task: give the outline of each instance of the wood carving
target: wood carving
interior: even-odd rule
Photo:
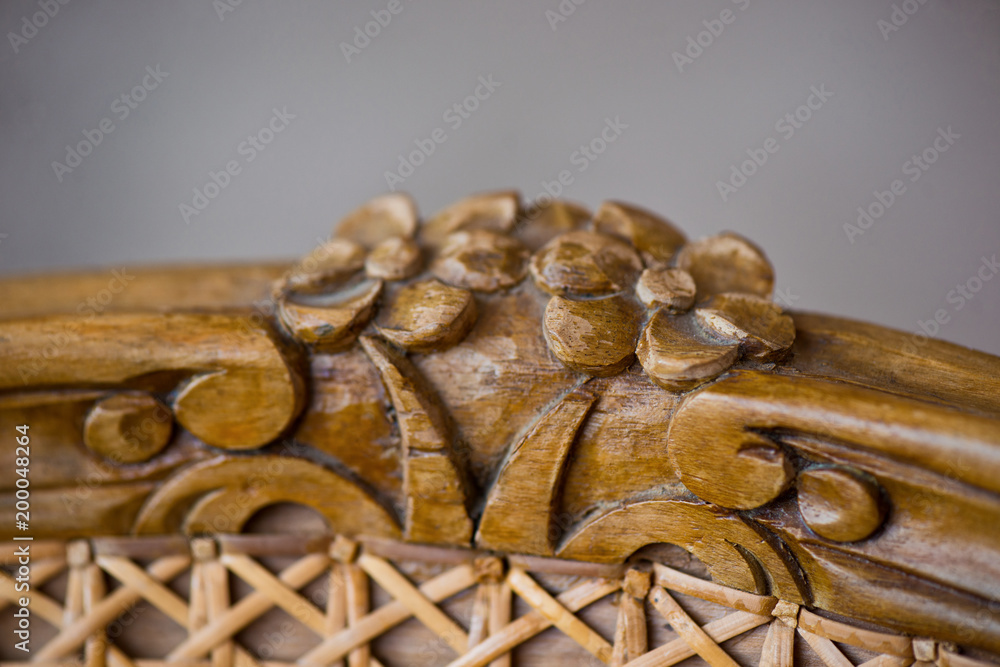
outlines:
[[[463,199],[422,223],[412,200],[398,193],[377,198],[345,216],[330,239],[293,265],[146,269],[98,315],[76,306],[102,284],[97,274],[12,278],[0,282],[0,438],[29,425],[31,530],[36,546],[35,580],[69,572],[64,603],[41,591],[34,611],[56,629],[34,659],[129,665],[126,648],[106,639],[116,610],[144,598],[188,633],[162,640],[164,664],[248,664],[268,656],[249,654],[237,638],[275,605],[316,636],[281,659],[298,663],[502,665],[517,664],[672,664],[696,655],[711,664],[936,664],[968,667],[1000,657],[1000,358],[930,339],[914,355],[903,333],[822,315],[786,312],[771,300],[775,272],[761,249],[733,232],[691,241],[669,221],[632,205],[608,201],[594,214],[568,201],[523,205],[515,192],[496,192]],[[311,508],[324,522],[324,535],[295,534],[309,524],[289,504]],[[13,515],[20,496],[12,473],[0,480],[1,500]],[[277,538],[244,534],[262,516],[288,534]],[[322,605],[299,592],[321,575],[330,587]],[[232,603],[226,572],[247,581],[254,593]],[[406,640],[411,616],[435,638],[432,645]],[[167,584],[190,568],[187,601]],[[256,559],[299,557],[278,573]],[[12,445],[0,448],[9,472],[21,456]],[[16,604],[13,580],[3,578],[0,592]]]

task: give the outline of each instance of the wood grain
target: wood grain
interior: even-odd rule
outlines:
[[[950,344],[825,315],[786,313],[771,300],[775,270],[760,247],[732,232],[691,241],[666,218],[631,204],[610,200],[591,212],[567,201],[523,203],[514,191],[469,196],[423,221],[408,195],[386,194],[354,209],[301,260],[274,264],[131,269],[0,279],[0,432],[30,423],[32,526],[38,539],[125,538],[89,561],[72,553],[65,610],[50,594],[36,599],[40,614],[59,619],[43,659],[61,659],[79,648],[87,665],[125,665],[133,658],[99,641],[110,600],[133,600],[131,589],[193,635],[165,660],[249,665],[236,635],[277,605],[311,638],[316,662],[392,663],[379,653],[397,631],[463,664],[515,664],[551,645],[621,664],[672,663],[692,655],[686,642],[654,648],[653,604],[629,586],[593,627],[583,603],[552,583],[556,577],[612,576],[614,590],[651,569],[656,600],[706,661],[744,660],[727,642],[751,630],[767,664],[909,661],[916,645],[899,633],[927,637],[920,654],[954,665],[1000,647],[1000,532],[1000,428],[1000,359]],[[260,529],[284,528],[303,555],[330,537],[300,534],[315,529],[371,544],[327,573],[325,561],[287,575],[234,553],[238,540],[222,555],[198,555],[188,601],[162,572],[129,561],[129,535],[202,535]],[[343,609],[310,602],[298,577],[321,571]],[[253,592],[233,604],[223,587],[223,560]],[[680,549],[698,568],[686,574],[646,558]],[[470,574],[464,566],[485,556],[512,567],[509,576]],[[703,617],[684,595],[758,616]],[[13,476],[0,480],[0,505],[13,514],[23,489]],[[27,454],[0,447],[5,470],[16,470]],[[434,567],[458,567],[445,581],[417,574]],[[415,552],[430,559],[412,570],[398,565]],[[380,608],[383,583],[402,602]],[[101,577],[114,575],[124,588],[102,588]],[[281,543],[264,540],[256,546],[271,554]]]

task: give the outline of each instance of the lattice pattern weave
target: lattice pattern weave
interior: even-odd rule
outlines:
[[[512,650],[554,626],[602,663],[645,667],[676,664],[697,655],[717,667],[738,665],[720,644],[767,625],[759,661],[761,665],[791,665],[801,641],[828,667],[849,667],[853,664],[837,645],[855,646],[878,655],[862,664],[871,667],[905,666],[917,662],[958,667],[986,665],[934,642],[861,629],[818,616],[796,605],[723,587],[657,563],[618,568],[526,557],[503,559],[461,550],[423,547],[379,541],[356,543],[342,538],[305,540],[279,536],[222,536],[188,541],[168,539],[118,539],[36,544],[33,548],[31,612],[57,629],[56,635],[26,656],[38,664],[124,667],[294,665],[384,666],[372,650],[372,641],[414,617],[449,650],[415,652],[411,665],[461,667],[509,667]],[[161,659],[134,659],[114,642],[123,618],[143,600],[186,630],[186,636]],[[279,608],[317,636],[312,647],[293,661],[270,661],[250,651],[234,638],[273,608]],[[617,603],[614,637],[604,637],[578,613],[603,600]],[[732,611],[708,623],[698,624],[678,601],[689,596],[721,605]],[[441,571],[417,585],[397,565],[403,561],[435,562]],[[465,592],[473,597],[468,622],[460,625],[440,604]],[[572,586],[552,595],[539,581],[547,572],[574,575]],[[326,577],[329,592],[323,609],[300,592],[304,586]],[[275,575],[259,559],[283,550],[300,556]],[[650,622],[668,623],[677,637],[654,648],[647,631]],[[60,602],[37,589],[68,570],[65,599]],[[10,574],[0,576],[0,604],[7,608],[21,596]],[[230,577],[236,576],[253,590],[234,602]],[[190,577],[187,600],[168,585],[184,573]],[[373,609],[372,583],[388,593],[392,600]],[[514,595],[530,608],[514,619]],[[647,619],[648,607],[663,618]],[[120,584],[107,591],[105,580]]]

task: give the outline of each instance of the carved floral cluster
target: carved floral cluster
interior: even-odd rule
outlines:
[[[553,239],[532,258],[532,274],[539,287],[553,295],[547,306],[543,324],[550,350],[568,367],[597,376],[612,375],[629,366],[636,355],[645,371],[654,382],[670,390],[685,390],[720,375],[743,355],[764,361],[776,359],[786,352],[794,340],[794,324],[769,297],[773,288],[773,270],[763,253],[754,245],[736,234],[726,233],[690,243],[671,223],[642,209],[615,202],[605,202],[594,217],[590,229],[571,232]]]
[[[594,216],[577,205],[556,201],[523,212],[516,192],[482,194],[458,202],[419,226],[415,206],[407,196],[396,194],[374,199],[340,222],[335,236],[292,269],[277,288],[282,323],[296,338],[320,351],[336,351],[350,345],[370,322],[382,337],[408,351],[428,352],[460,342],[477,320],[474,292],[490,293],[516,286],[530,273],[535,285],[550,295],[541,324],[550,350],[566,367],[595,376],[613,375],[628,367],[636,357],[652,380],[669,390],[684,390],[718,376],[744,356],[768,362],[786,353],[794,338],[793,321],[769,299],[773,286],[773,269],[759,248],[736,234],[726,233],[689,243],[683,233],[667,221],[647,211],[617,202],[605,202]]]

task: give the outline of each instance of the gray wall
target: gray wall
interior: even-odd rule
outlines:
[[[1000,354],[1000,279],[987,261],[1000,251],[1000,4],[983,0],[916,0],[643,2],[561,1],[568,18],[556,23],[559,1],[486,3],[400,1],[401,8],[368,44],[347,56],[343,49],[390,0],[348,3],[244,1],[222,13],[226,1],[43,0],[59,10],[35,32],[23,24],[41,10],[38,0],[9,0],[0,5],[0,137],[0,273],[99,265],[296,256],[308,250],[344,212],[388,188],[385,174],[438,127],[446,138],[399,187],[413,193],[426,214],[472,191],[516,186],[531,198],[566,170],[564,196],[595,206],[605,197],[628,200],[661,212],[697,237],[732,228],[761,244],[775,263],[780,296],[796,308],[844,314],[912,331],[939,311],[938,337]],[[186,222],[179,208],[233,159],[240,171],[204,210]],[[275,108],[295,116],[252,161],[244,140],[268,125]],[[71,172],[52,166],[105,119],[106,136]],[[890,191],[896,178],[898,194],[880,217],[850,240],[843,225],[856,223],[858,206],[880,211],[875,191]],[[724,199],[718,188],[753,151],[760,159],[769,137],[767,161]],[[499,84],[460,125],[447,110],[475,92],[480,76]],[[574,152],[600,135],[607,119],[619,119],[620,135],[592,160]],[[798,128],[781,119],[808,101],[812,87],[833,93],[812,110]],[[706,44],[689,62],[680,61],[692,38]],[[141,102],[114,101],[144,83]],[[910,158],[925,152],[937,161],[922,170]],[[167,73],[158,83],[145,68]],[[968,283],[968,298],[953,290]]]

